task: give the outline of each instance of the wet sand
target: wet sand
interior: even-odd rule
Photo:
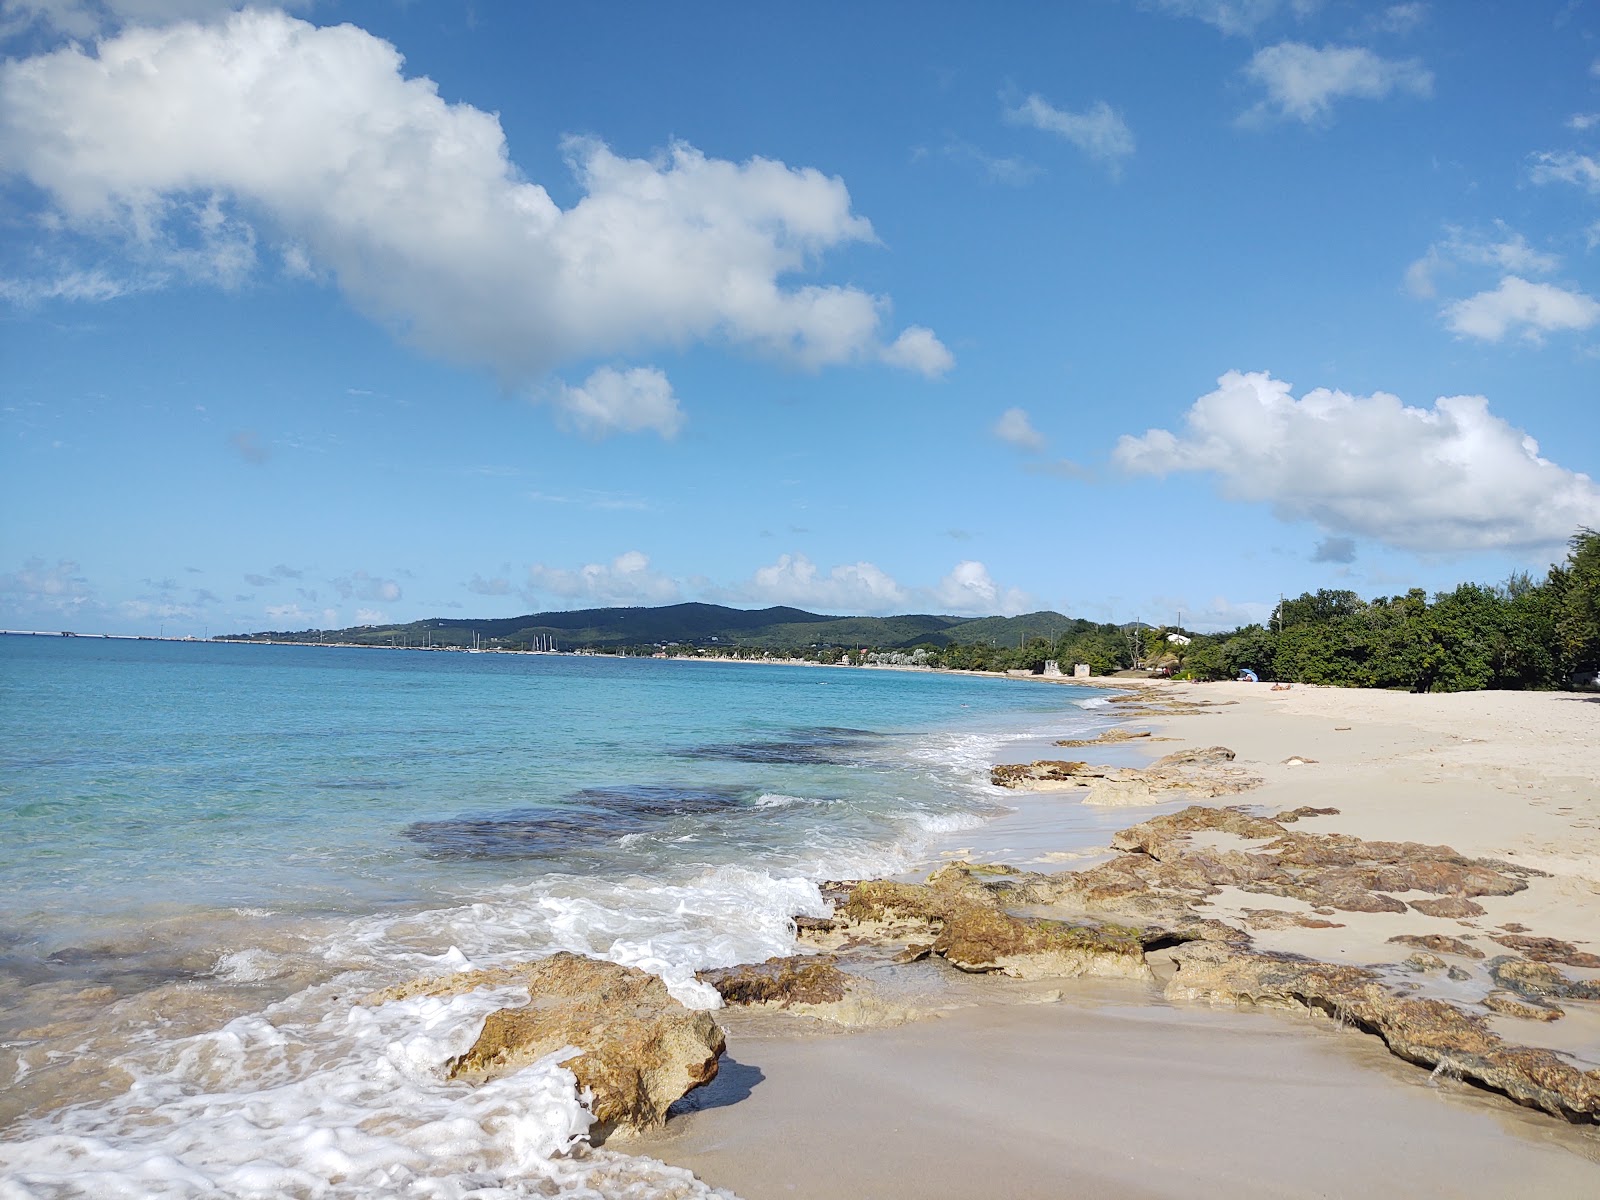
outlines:
[[[663,1134],[627,1146],[682,1166],[751,1200],[779,1197],[1093,1196],[1097,1197],[1318,1196],[1587,1197],[1600,1194],[1600,1129],[1570,1125],[1392,1058],[1378,1041],[1309,1015],[1168,1004],[1154,985],[1058,979],[1046,985],[1003,986],[943,1015],[896,1028],[815,1036],[811,1022],[730,1015],[729,1060],[720,1081],[688,1102]],[[1152,755],[1188,746],[1228,745],[1263,783],[1259,789],[1207,803],[1243,803],[1270,811],[1307,804],[1340,808],[1317,831],[1450,845],[1466,854],[1507,858],[1548,872],[1515,896],[1480,897],[1486,915],[1467,921],[1394,913],[1338,913],[1341,928],[1257,931],[1255,944],[1337,962],[1397,964],[1411,949],[1386,942],[1395,933],[1442,932],[1488,942],[1506,924],[1600,949],[1600,703],[1548,693],[1427,696],[1306,688],[1274,693],[1264,685],[1165,685],[1151,696],[1209,704],[1180,716],[1146,713],[1129,723],[1179,740],[1149,747]],[[1096,858],[1050,863],[1052,819],[1080,845],[1085,825],[1127,826],[1175,804],[1085,812],[1082,792],[1019,794],[1016,815],[962,835],[945,852],[1041,869],[1072,869]],[[1567,1051],[1581,1068],[1600,1066],[1600,1003],[1574,1002],[1561,1022],[1492,1018],[1503,1038]],[[1244,907],[1300,910],[1301,903],[1225,890],[1205,913],[1236,924]],[[1062,756],[1128,761],[1125,745],[1064,751]],[[1563,967],[1574,978],[1600,979],[1600,971]]]

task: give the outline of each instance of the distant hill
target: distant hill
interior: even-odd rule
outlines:
[[[1024,640],[1092,629],[1094,624],[1047,611],[1016,617],[965,618],[945,615],[913,614],[883,617],[822,615],[784,606],[749,611],[698,602],[665,606],[607,608],[544,612],[509,618],[483,619],[436,618],[403,624],[361,626],[336,630],[267,631],[237,636],[235,640],[274,641],[317,641],[372,645],[486,646],[527,649],[552,644],[563,650],[618,650],[629,647],[680,645],[776,650],[829,646],[892,649],[988,642],[998,647],[1017,646]]]

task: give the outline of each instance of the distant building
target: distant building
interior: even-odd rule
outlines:
[[[1043,673],[1044,677],[1062,677],[1062,672],[1058,660],[1046,660],[1044,664]]]
[[[1085,663],[1076,663],[1073,668],[1073,677],[1081,679],[1089,678],[1091,673],[1089,664]]]
[[[1191,644],[1192,638],[1178,633],[1170,633],[1166,635],[1166,641],[1172,644],[1183,646],[1187,646]]]

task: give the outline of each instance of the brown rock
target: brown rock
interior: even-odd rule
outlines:
[[[995,908],[966,905],[949,913],[932,949],[957,968],[972,973],[996,972],[1022,979],[1092,976],[1148,979],[1152,976],[1143,952],[1143,941],[1137,931],[1115,926],[1081,926],[1053,920],[1017,917]]]
[[[1508,956],[1500,956],[1488,962],[1489,974],[1500,987],[1517,993],[1525,998],[1543,999],[1558,998],[1586,1000],[1600,1000],[1600,980],[1572,980],[1552,965]]]
[[[1092,739],[1068,739],[1058,740],[1053,744],[1066,748],[1077,748],[1122,742],[1140,739],[1152,739],[1152,735],[1150,731],[1135,731],[1118,727],[1105,731]],[[1165,741],[1170,739],[1153,739]]]
[[[1425,935],[1397,935],[1387,939],[1389,943],[1413,946],[1432,951],[1452,954],[1473,959],[1483,959],[1485,954],[1462,939],[1440,934],[1429,934]]]
[[[1534,1004],[1518,999],[1512,992],[1496,990],[1489,993],[1483,1001],[1484,1006],[1498,1014],[1516,1018],[1543,1021],[1554,1021],[1564,1016],[1564,1010],[1554,1005]]]
[[[1181,750],[1164,756],[1151,764],[1152,769],[1192,766],[1215,766],[1234,761],[1236,753],[1223,745],[1197,749]]]
[[[1445,961],[1437,955],[1428,951],[1419,951],[1404,960],[1404,964],[1414,970],[1424,972],[1444,969],[1446,965]]]
[[[1344,928],[1342,924],[1289,911],[1268,909],[1243,909],[1243,921],[1249,928],[1261,930],[1271,930],[1297,927],[1302,928]]]
[[[519,969],[532,994],[528,1005],[491,1012],[475,1045],[449,1065],[451,1078],[487,1079],[506,1074],[570,1044],[581,1052],[565,1064],[576,1075],[579,1087],[592,1092],[591,1109],[602,1131],[614,1127],[633,1131],[662,1125],[669,1106],[685,1093],[714,1079],[725,1042],[723,1032],[707,1012],[690,1011],[669,995],[661,979],[637,969],[562,952]]]
[[[1490,935],[1492,940],[1517,951],[1536,961],[1585,968],[1600,968],[1600,955],[1579,950],[1574,944],[1557,939],[1511,934],[1507,935]]]
[[[774,1004],[785,1009],[797,1004],[811,1005],[837,1002],[842,999],[849,987],[850,979],[837,965],[837,961],[833,955],[796,955],[770,958],[763,963],[703,970],[696,973],[696,978],[714,987],[727,1005]]]
[[[1028,783],[1074,781],[1087,766],[1086,762],[1057,760],[1040,760],[1025,764],[998,764],[991,769],[991,783],[998,787],[1014,788]]]
[[[1324,963],[1288,955],[1264,953],[1214,942],[1193,942],[1170,951],[1178,969],[1165,990],[1170,998],[1319,1010],[1380,1037],[1395,1055],[1428,1067],[1441,1068],[1527,1105],[1576,1122],[1600,1121],[1600,1071],[1581,1071],[1551,1051],[1509,1044],[1488,1028],[1485,1021],[1444,1001],[1401,995],[1385,987],[1376,971]]]
[[[1435,917],[1460,919],[1484,915],[1486,910],[1472,900],[1456,896],[1446,896],[1441,898],[1408,902],[1411,908],[1423,914]]]
[[[1281,823],[1293,823],[1304,818],[1329,815],[1339,815],[1340,809],[1329,807],[1320,807],[1303,806],[1277,815],[1275,819]],[[1313,763],[1316,760],[1305,760]]]

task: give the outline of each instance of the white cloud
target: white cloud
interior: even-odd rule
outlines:
[[[667,439],[673,438],[682,427],[684,415],[665,375],[656,368],[635,368],[621,371],[606,365],[597,369],[580,386],[558,385],[550,398],[564,422],[586,436],[602,437],[614,432],[636,432],[650,430]]]
[[[1395,92],[1407,92],[1420,97],[1431,96],[1433,75],[1416,60],[1388,60],[1362,47],[1342,46],[1313,47],[1302,43],[1285,42],[1258,50],[1245,70],[1246,76],[1266,88],[1267,98],[1244,115],[1246,121],[1257,121],[1270,114],[1314,124],[1327,118],[1335,101],[1347,98],[1381,99]]]
[[[896,581],[872,563],[865,562],[836,566],[825,576],[805,554],[783,554],[775,563],[757,569],[752,578],[740,591],[753,601],[838,613],[879,613],[905,608],[909,595]]]
[[[353,305],[426,352],[493,370],[509,385],[527,385],[563,363],[703,340],[725,340],[806,368],[884,360],[935,375],[949,366],[949,353],[930,332],[913,330],[885,342],[886,299],[849,286],[786,282],[833,247],[876,239],[839,178],[765,159],[718,161],[681,142],[655,159],[622,158],[596,139],[569,139],[564,148],[582,197],[566,210],[512,164],[498,118],[465,104],[448,105],[428,78],[405,78],[396,48],[352,25],[318,28],[274,11],[250,10],[214,24],[128,30],[88,52],[77,46],[0,65],[0,161],[47,193],[67,234],[105,239],[147,266],[226,284],[254,269],[257,232],[275,241],[275,258],[333,280]]]
[[[161,25],[180,20],[213,18],[243,6],[240,0],[0,0],[0,36],[10,36],[27,29],[36,28],[75,38],[87,38],[127,24]],[[275,0],[275,6],[284,9],[302,9],[311,7],[311,0]]]
[[[475,573],[471,580],[465,585],[469,591],[479,595],[494,596],[509,595],[512,589],[508,579],[501,577],[486,579]]]
[[[397,581],[374,576],[363,570],[357,570],[349,575],[331,580],[332,585],[343,599],[355,599],[365,601],[395,602],[402,597],[402,589]]]
[[[1354,562],[1356,555],[1356,544],[1353,538],[1330,536],[1320,541],[1315,548],[1311,558],[1311,562],[1346,564]]]
[[[1121,161],[1134,153],[1136,148],[1134,136],[1121,116],[1104,101],[1098,101],[1080,113],[1056,108],[1035,92],[1019,106],[1005,110],[1006,119],[1015,124],[1025,125],[1063,137],[1092,158],[1108,165],[1114,173],[1119,170]]]
[[[890,365],[917,371],[927,377],[935,378],[948,372],[954,365],[954,357],[931,330],[920,326],[911,326],[901,332],[894,342],[881,351],[881,359]]]
[[[4,597],[6,609],[27,612],[70,613],[93,607],[95,603],[94,590],[83,575],[79,563],[61,558],[52,564],[41,558],[35,557],[27,560],[18,571],[0,576],[0,597]]]
[[[1307,16],[1319,6],[1318,0],[1156,0],[1157,7],[1170,15],[1200,20],[1230,36],[1248,36],[1264,23],[1275,18],[1285,10],[1297,17]]]
[[[1536,441],[1489,411],[1487,399],[1475,396],[1440,397],[1431,409],[1407,407],[1396,397],[1381,392],[1365,398],[1320,388],[1294,400],[1289,385],[1266,374],[1231,372],[1219,379],[1217,390],[1197,400],[1187,413],[1182,435],[1161,428],[1119,439],[1112,460],[1128,473],[1160,476],[1185,470],[1216,475],[1226,497],[1269,503],[1283,520],[1310,519],[1335,536],[1358,536],[1419,553],[1556,547],[1581,526],[1600,527],[1600,489],[1590,478],[1541,458]]]
[[[1024,450],[1031,451],[1042,450],[1047,442],[1044,436],[1032,426],[1029,414],[1023,408],[1013,407],[1004,411],[991,431],[999,439]]]
[[[1594,112],[1572,114],[1568,119],[1565,127],[1578,132],[1583,132],[1600,125],[1600,113]]]
[[[583,601],[592,606],[626,606],[674,603],[681,595],[676,581],[650,569],[648,556],[635,550],[618,555],[610,564],[591,563],[574,570],[536,564],[530,565],[524,597],[533,603],[536,596],[549,595],[568,602]]]
[[[1427,5],[1419,2],[1391,4],[1381,13],[1372,18],[1368,24],[1376,32],[1388,34],[1403,35],[1412,32],[1427,19]]]
[[[1430,246],[1425,255],[1410,264],[1405,275],[1408,290],[1415,296],[1431,299],[1437,292],[1437,275],[1449,271],[1459,264],[1522,273],[1547,274],[1559,268],[1562,262],[1558,256],[1533,249],[1522,234],[1497,220],[1494,235],[1449,228],[1445,239]]]
[[[1029,597],[1018,589],[1003,589],[993,580],[984,563],[967,559],[957,564],[932,591],[932,596],[940,611],[958,615],[1015,615],[1030,608]]]
[[[354,619],[355,623],[359,625],[367,625],[388,624],[387,614],[381,610],[359,607],[355,610]]]
[[[1600,159],[1587,155],[1574,152],[1541,152],[1533,155],[1534,163],[1530,171],[1531,180],[1538,185],[1556,182],[1566,183],[1580,187],[1591,194],[1600,194]]]
[[[1538,342],[1544,333],[1585,330],[1600,322],[1600,302],[1584,293],[1545,283],[1533,283],[1514,275],[1503,278],[1498,286],[1447,306],[1444,313],[1448,325],[1455,333],[1490,341],[1499,341],[1509,332],[1519,327],[1525,339]]]

